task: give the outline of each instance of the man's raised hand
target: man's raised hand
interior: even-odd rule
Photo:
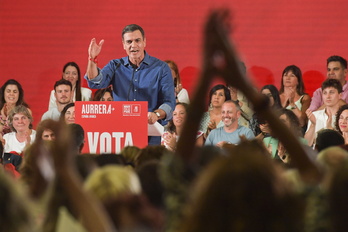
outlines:
[[[90,59],[94,59],[98,56],[101,51],[102,46],[104,42],[103,38],[99,43],[98,45],[95,38],[94,37],[91,41],[90,46],[89,44],[88,54],[89,52],[89,57]]]

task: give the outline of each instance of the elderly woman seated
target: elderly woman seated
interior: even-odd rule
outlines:
[[[14,152],[13,151],[19,154],[23,151],[27,144],[31,144],[35,139],[36,131],[32,129],[32,123],[33,119],[27,107],[22,105],[18,105],[10,112],[8,117],[9,121],[9,125],[12,131],[12,132],[8,133],[3,136],[4,141],[4,153]]]

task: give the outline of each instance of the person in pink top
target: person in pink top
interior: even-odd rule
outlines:
[[[347,60],[340,56],[334,55],[335,56],[330,56],[327,60],[327,78],[336,79],[340,81],[343,87],[343,91],[341,97],[340,105],[342,105],[347,104],[348,100],[348,85],[346,79],[347,71],[348,73],[347,66]],[[323,103],[322,94],[322,90],[323,89],[319,88],[313,93],[313,95],[309,109],[312,111],[316,111],[316,110],[324,108]]]

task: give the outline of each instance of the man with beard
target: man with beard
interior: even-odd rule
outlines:
[[[224,126],[211,131],[206,140],[205,145],[212,145],[221,146],[224,144],[237,144],[241,142],[240,136],[244,136],[248,139],[254,139],[254,134],[250,129],[245,127],[238,124],[238,120],[241,115],[240,106],[233,101],[228,99],[222,106],[222,119]]]
[[[71,102],[72,94],[73,94],[72,89],[72,85],[70,81],[64,79],[60,79],[62,80],[57,81],[54,86],[55,93],[54,94],[56,98],[57,108],[52,108],[43,114],[41,120],[50,119],[58,121],[60,116],[61,112],[65,106]]]

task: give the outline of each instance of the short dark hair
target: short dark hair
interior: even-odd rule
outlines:
[[[70,87],[72,91],[72,85],[70,81],[63,79],[59,79],[61,80],[56,81],[54,85],[54,90],[56,93],[56,87],[60,85],[66,85],[70,86]]]
[[[125,26],[122,31],[122,39],[123,41],[123,37],[125,33],[133,32],[137,30],[139,30],[141,33],[144,40],[145,36],[145,33],[142,27],[136,24],[132,24]]]
[[[330,87],[337,89],[338,93],[340,93],[344,90],[342,90],[342,85],[339,80],[335,79],[333,79],[329,78],[331,79],[326,79],[322,84],[321,89],[323,90]]]
[[[332,56],[330,56],[327,60],[327,65],[331,62],[339,62],[344,69],[347,69],[347,60],[340,56],[334,55]]]
[[[73,123],[72,124],[68,124],[68,129],[71,134],[73,142],[73,143],[76,147],[81,152],[82,149],[85,141],[83,140],[85,139],[84,134],[84,130],[81,125]]]
[[[231,100],[231,97],[229,89],[224,85],[220,84],[213,86],[210,91],[209,94],[209,101],[208,105],[210,105],[212,96],[217,90],[223,89],[224,91],[225,97],[225,101],[230,100]]]
[[[345,142],[343,136],[337,131],[330,129],[323,129],[318,131],[316,140],[316,144],[315,146],[318,151],[319,152],[324,149],[332,146],[336,146],[343,145]]]

